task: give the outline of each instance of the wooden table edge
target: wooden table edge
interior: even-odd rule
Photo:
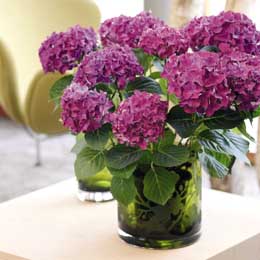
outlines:
[[[16,256],[2,252],[0,252],[0,260],[30,260],[28,259]]]

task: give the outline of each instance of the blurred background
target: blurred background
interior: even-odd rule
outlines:
[[[153,14],[163,19],[171,26],[180,27],[196,16],[217,14],[224,10],[231,10],[245,13],[255,22],[258,29],[260,29],[260,17],[257,13],[260,7],[260,1],[252,0],[158,0],[129,0],[125,1],[119,0],[98,0],[94,1],[76,0],[0,0],[1,5],[0,16],[0,202],[4,201],[72,177],[74,176],[73,168],[74,156],[70,151],[74,143],[74,137],[66,133],[59,121],[59,111],[53,113],[53,106],[48,100],[48,91],[51,85],[60,75],[43,75],[38,58],[38,49],[41,42],[53,31],[60,31],[76,24],[90,25],[97,29],[100,22],[112,17],[122,14],[132,16],[144,10],[151,10]],[[249,156],[252,166],[237,162],[233,170],[233,175],[221,180],[209,179],[205,173],[203,181],[204,186],[238,194],[260,198],[259,182],[260,178],[260,131],[258,125],[258,118],[252,124],[247,122],[249,133],[255,138],[256,142],[251,142]]]

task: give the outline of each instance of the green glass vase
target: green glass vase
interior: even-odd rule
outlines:
[[[109,201],[113,200],[113,197],[110,191],[112,177],[110,173],[107,169],[105,169],[93,176],[87,177],[83,179],[78,179],[78,196],[79,200],[84,201],[102,202]]]
[[[142,247],[160,249],[166,249],[177,248],[187,246],[195,242],[200,237],[201,221],[201,169],[198,160],[191,163],[187,163],[179,167],[175,167],[167,170],[173,170],[180,176],[179,180],[176,184],[172,196],[163,207],[145,198],[143,191],[143,184],[144,174],[140,168],[134,173],[135,182],[137,193],[134,202],[126,206],[119,203],[118,208],[119,230],[119,236],[127,243]]]

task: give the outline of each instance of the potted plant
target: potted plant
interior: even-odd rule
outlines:
[[[75,169],[78,179],[91,177],[105,169],[112,175],[111,190],[114,197],[118,202],[119,236],[125,241],[138,246],[163,249],[185,246],[194,242],[200,237],[201,217],[201,165],[211,176],[222,178],[231,173],[231,169],[236,159],[248,162],[247,156],[249,141],[253,139],[246,131],[244,120],[250,120],[259,115],[260,93],[260,77],[259,34],[251,20],[241,13],[223,12],[216,16],[195,18],[183,28],[177,30],[168,26],[148,12],[143,12],[134,17],[121,16],[107,20],[101,26],[99,32],[101,43],[98,48],[81,57],[79,66],[73,75],[66,76],[54,85],[50,95],[61,102],[63,124],[75,134],[81,134],[77,146],[79,151],[75,165]],[[70,82],[63,83],[66,77],[70,77]],[[57,45],[54,40],[52,47]]]
[[[55,83],[50,92],[50,100],[55,103],[55,109],[60,107],[61,94],[65,88],[73,81],[73,75],[71,74],[72,70],[76,70],[84,56],[97,49],[97,37],[93,28],[84,28],[78,25],[77,25],[64,32],[54,33],[47,38],[42,44],[39,50],[39,55],[42,66],[45,73],[53,73],[57,72],[65,75]],[[84,137],[84,134],[78,134],[85,131],[84,125],[80,131],[76,131],[76,128],[80,129],[80,126],[71,126],[72,133],[76,135],[76,144],[72,150],[75,154],[79,154],[77,162],[75,166],[75,170],[78,182],[78,198],[82,201],[97,201],[95,202],[109,201],[113,199],[113,197],[110,191],[111,180],[112,176],[106,169],[102,169],[94,174],[89,170],[85,173],[79,172],[77,165],[81,163],[80,160],[81,156],[80,153],[82,149],[86,144]]]

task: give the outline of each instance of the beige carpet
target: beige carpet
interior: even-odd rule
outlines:
[[[41,145],[42,159],[43,164],[39,167],[35,167],[35,144],[33,139],[28,135],[24,129],[11,121],[3,119],[0,119],[0,202],[22,195],[69,178],[73,177],[73,167],[74,155],[69,152],[74,142],[74,138],[69,135],[65,135],[46,139]]]

